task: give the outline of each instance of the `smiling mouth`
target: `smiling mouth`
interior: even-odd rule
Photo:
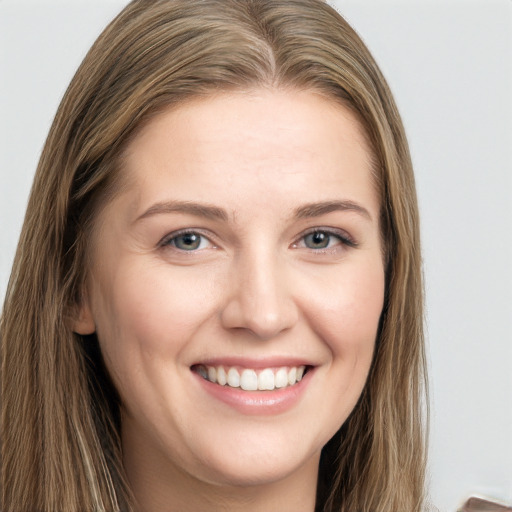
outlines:
[[[293,367],[265,368],[260,370],[250,369],[249,368],[241,369],[235,367],[213,366],[199,364],[192,366],[192,370],[206,380],[218,385],[241,389],[247,391],[271,391],[277,389],[281,389],[293,386],[302,380],[303,376],[307,373],[309,367],[304,365]]]

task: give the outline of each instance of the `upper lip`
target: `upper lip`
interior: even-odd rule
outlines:
[[[199,360],[190,366],[195,366],[199,365],[210,366],[238,367],[254,369],[259,369],[279,367],[317,366],[310,360],[305,358],[293,356],[280,356],[260,358],[247,358],[231,356],[226,357],[218,357]]]

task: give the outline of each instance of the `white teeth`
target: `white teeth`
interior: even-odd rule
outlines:
[[[245,369],[242,373],[240,379],[240,387],[245,390],[249,391],[253,391],[258,389],[258,376],[254,370]]]
[[[258,390],[273,390],[275,387],[275,379],[273,371],[270,369],[265,369],[258,375]]]
[[[283,388],[287,386],[288,384],[288,373],[286,368],[281,368],[276,372],[275,379],[275,387],[278,388]]]
[[[241,373],[234,367],[229,368],[227,372],[223,366],[214,367],[212,366],[198,365],[196,371],[205,379],[222,386],[228,385],[233,388],[240,388],[246,391],[264,390],[269,391],[276,389],[280,389],[293,385],[302,380],[305,370],[305,366],[293,367],[282,367],[276,370],[269,368],[263,369],[258,373],[252,369],[244,369]]]
[[[230,368],[227,375],[227,382],[230,387],[235,387],[235,388],[240,386],[240,376],[238,372],[235,368]]]
[[[217,382],[218,384],[223,386],[227,384],[227,376],[225,371],[223,367],[221,366],[220,365],[217,369]]]

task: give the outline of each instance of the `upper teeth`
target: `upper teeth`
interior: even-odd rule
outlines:
[[[240,388],[247,391],[264,390],[273,390],[277,388],[282,388],[293,385],[301,380],[305,370],[305,366],[293,367],[282,367],[277,369],[267,368],[257,371],[253,369],[244,369],[240,371],[234,367],[226,368],[222,366],[211,366],[199,365],[196,370],[202,377],[214,383],[221,385],[227,385],[234,388]]]

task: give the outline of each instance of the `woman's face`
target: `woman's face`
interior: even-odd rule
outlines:
[[[313,92],[255,90],[220,95],[193,101],[167,111],[152,120],[128,146],[123,163],[121,192],[99,213],[93,235],[87,293],[75,330],[84,333],[96,330],[108,370],[122,398],[122,433],[127,466],[133,459],[150,479],[172,473],[191,480],[227,485],[254,485],[277,481],[303,471],[316,474],[321,449],[347,418],[361,394],[370,366],[384,296],[384,274],[379,229],[379,199],[371,176],[370,152],[359,124],[349,111]]]

